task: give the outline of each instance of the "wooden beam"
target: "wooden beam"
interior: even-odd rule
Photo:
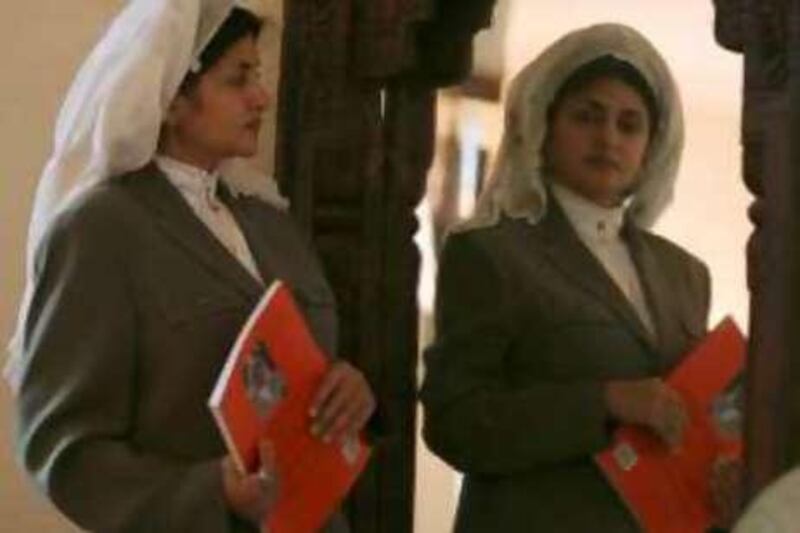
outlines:
[[[383,437],[369,466],[345,506],[354,532],[409,532],[413,527],[417,345],[416,291],[420,256],[412,240],[418,226],[413,210],[422,197],[434,140],[435,88],[445,81],[456,83],[467,75],[473,34],[487,21],[494,0],[286,0],[275,173],[283,191],[291,200],[293,214],[315,242],[338,301],[340,324],[340,354],[362,369],[375,390],[383,418]],[[446,30],[440,35],[433,35],[435,28]]]
[[[744,53],[744,101],[742,122],[743,180],[755,198],[749,212],[755,228],[748,245],[748,283],[751,295],[750,345],[748,359],[745,416],[745,499],[749,500],[769,483],[800,461],[800,360],[800,149],[800,0],[716,0],[715,34],[723,47]]]

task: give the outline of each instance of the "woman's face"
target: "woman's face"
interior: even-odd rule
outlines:
[[[167,115],[164,147],[167,154],[210,170],[217,166],[220,161],[232,157],[249,157],[256,153],[262,115],[268,104],[268,96],[260,78],[260,66],[255,38],[246,37],[233,44],[200,78],[196,86],[186,94],[177,95]]]
[[[545,144],[545,158],[555,180],[592,202],[607,207],[618,206],[632,191],[648,145],[651,126],[646,106],[640,94],[628,84],[614,78],[604,77],[590,82],[583,88],[564,96],[553,115]]]

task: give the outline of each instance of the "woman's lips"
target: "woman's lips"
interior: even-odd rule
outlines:
[[[603,156],[590,156],[585,158],[584,157],[584,162],[593,168],[601,170],[615,170],[617,171],[622,170],[620,164],[614,159]]]

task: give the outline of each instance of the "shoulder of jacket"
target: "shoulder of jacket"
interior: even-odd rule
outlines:
[[[644,238],[648,241],[651,246],[656,249],[661,256],[666,258],[673,266],[677,264],[682,265],[691,270],[702,274],[703,275],[708,275],[709,269],[704,261],[689,251],[678,244],[666,238],[648,231],[643,231]]]

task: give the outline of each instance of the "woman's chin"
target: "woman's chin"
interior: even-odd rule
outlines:
[[[234,150],[230,151],[232,152],[229,157],[234,158],[249,158],[255,156],[257,153],[257,142],[247,143],[243,143]]]

